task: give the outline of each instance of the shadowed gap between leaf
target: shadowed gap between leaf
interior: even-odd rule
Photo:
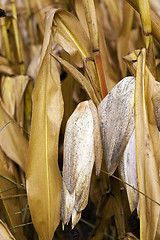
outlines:
[[[17,186],[13,186],[13,187],[8,188],[0,192],[0,194],[1,194],[8,191],[13,189],[16,188],[17,188]]]
[[[0,173],[0,177],[1,177],[6,180],[12,183],[18,187],[25,190],[25,186],[24,188],[23,184],[18,184],[14,181],[7,177],[1,174]]]
[[[22,214],[24,212],[29,210],[29,208],[25,208],[20,211],[10,214],[8,215],[10,216],[7,216],[0,220],[4,221],[6,221],[4,220],[10,217],[18,214]]]
[[[22,227],[26,227],[25,226],[33,224],[34,223],[31,222],[27,223],[15,226],[9,229],[12,230]]]
[[[138,192],[153,202],[160,206],[160,203],[151,198],[145,194],[134,187],[128,183],[117,177],[102,170],[100,171],[110,176],[123,183],[134,189],[134,190]]]
[[[15,226],[9,229],[11,230],[19,228],[24,227],[28,225],[32,225],[34,223],[31,222],[27,223]],[[92,228],[94,228],[94,225],[93,225],[87,221],[83,219],[80,219],[81,222],[87,225]],[[109,239],[113,240],[117,240],[114,238],[110,235],[106,233],[104,233],[104,236],[109,237]]]

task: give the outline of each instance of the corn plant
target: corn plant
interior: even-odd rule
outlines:
[[[122,239],[159,240],[160,236],[160,136],[160,54],[160,9],[158,0],[33,0],[0,0],[0,133],[0,239],[29,239],[33,240],[72,239]],[[88,211],[90,215],[84,214]]]

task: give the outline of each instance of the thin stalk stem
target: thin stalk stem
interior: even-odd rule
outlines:
[[[136,188],[128,183],[119,178],[114,175],[110,174],[105,171],[102,170],[100,171],[114,178],[123,183],[127,185],[133,189],[147,198],[159,206],[160,206],[160,203],[151,198],[141,191],[140,191]]]
[[[31,17],[32,15],[30,7],[30,1],[29,0],[25,0],[26,9],[28,18],[28,27],[30,39],[30,43],[33,44],[35,43],[34,34],[32,22],[32,18]]]
[[[22,187],[22,185],[17,183],[11,179],[1,174],[0,173],[0,177],[1,177],[6,180],[12,183],[18,187],[23,189],[24,190],[26,188]]]
[[[17,12],[15,2],[14,0],[10,0],[11,5],[12,9],[12,15],[13,13],[12,21],[14,33],[16,46],[17,50],[18,58],[20,66],[20,73],[23,74],[25,73],[25,67],[23,59],[23,53],[22,40],[21,40],[18,28],[17,17]]]
[[[105,79],[104,73],[103,71],[103,67],[101,59],[101,56],[99,52],[97,54],[96,52],[94,59],[95,59],[95,63],[98,75],[99,83],[102,96],[103,99],[108,93],[106,84]]]
[[[7,59],[10,61],[11,61],[11,54],[9,40],[6,26],[6,22],[5,18],[0,18],[1,27],[2,29],[2,33],[4,40],[5,50]],[[1,0],[0,1],[0,8],[2,8]]]
[[[150,11],[151,17],[151,21],[152,33],[156,40],[160,43],[160,21],[159,19],[152,9]],[[139,0],[125,0],[138,12],[139,12],[138,1]]]

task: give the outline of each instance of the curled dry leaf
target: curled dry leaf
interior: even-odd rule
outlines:
[[[142,49],[141,53],[138,58],[137,67],[136,77],[135,96],[135,125],[136,147],[137,166],[139,190],[152,199],[157,202],[157,203],[154,202],[149,199],[141,194],[139,194],[140,210],[140,239],[150,240],[155,239],[156,234],[160,217],[160,206],[158,205],[160,198],[160,188],[159,173],[160,151],[160,145],[159,134],[155,118],[153,102],[152,101],[152,97],[154,94],[154,89],[155,79],[147,66],[148,56],[146,56],[146,50]]]
[[[33,0],[29,2],[31,6],[33,12],[37,14],[35,14],[36,21],[38,24],[43,35],[45,36],[45,22],[46,12],[48,15],[48,13],[51,9],[58,8],[58,9],[62,8],[66,8],[67,3],[68,2],[64,0],[60,1],[44,0],[46,1],[40,0]]]
[[[21,208],[19,199],[15,198],[5,199],[5,197],[16,195],[19,193],[17,187],[20,183],[20,181],[15,163],[7,158],[5,156],[0,147],[0,175],[1,173],[0,182],[0,198],[2,198],[2,202],[1,209],[0,218],[2,219],[4,218],[9,227],[13,228],[13,227],[21,224],[22,222],[21,215],[19,214],[12,214],[21,211]],[[14,232],[21,232],[22,234],[22,230],[20,227],[19,229],[15,229]],[[8,189],[8,191],[5,190]]]
[[[11,116],[14,117],[14,116],[16,112],[16,117],[18,122],[22,124],[23,118],[23,98],[24,92],[29,81],[29,77],[28,76],[20,75],[19,76],[9,77],[10,76],[4,77],[2,78],[1,83],[2,98],[5,106]]]
[[[1,56],[0,57],[0,73],[3,74],[10,75],[14,75],[15,74],[14,70],[10,67],[9,62],[7,59]]]
[[[100,97],[98,94],[98,97],[92,86],[84,75],[73,66],[69,63],[63,59],[58,56],[54,55],[56,54],[51,54],[58,62],[62,64],[67,71],[72,74],[75,79],[83,86],[89,96],[93,101],[96,105],[96,106],[98,105],[100,101]]]
[[[127,66],[130,71],[135,78],[136,74],[137,64],[137,59],[140,53],[140,50],[139,49],[132,52],[132,53],[128,55],[123,57],[123,59]]]
[[[6,224],[4,224],[4,223],[1,219],[0,221],[0,239],[3,240],[16,240],[11,233],[8,228]]]
[[[24,172],[25,170],[25,168],[27,156],[28,146],[28,142],[22,133],[22,129],[19,126],[10,116],[6,111],[4,106],[2,102],[0,105],[0,119],[1,117],[0,125],[0,129],[2,129],[5,125],[11,121],[11,123],[7,125],[5,129],[0,133],[0,145],[2,149],[8,157],[18,164],[22,169]]]
[[[61,203],[61,217],[63,224],[68,224],[71,217],[72,223],[72,229],[79,220],[81,216],[81,211],[86,207],[88,200],[89,190],[91,175],[94,163],[95,161],[96,165],[97,174],[99,174],[101,166],[102,156],[102,146],[100,132],[99,122],[97,110],[95,106],[91,100],[80,103],[69,119],[66,126],[64,141],[64,154],[63,177],[63,183]]]
[[[132,212],[137,208],[139,199],[139,193],[134,189],[138,189],[138,181],[137,168],[136,151],[135,134],[135,130],[134,130],[131,136],[124,152],[120,160],[119,167],[119,171],[121,179],[126,183],[130,184],[130,186],[126,184],[125,185],[126,190],[127,192],[128,200],[131,212]]]
[[[92,61],[93,57],[92,45],[91,41],[88,37],[79,20],[72,14],[64,10],[58,10],[55,12],[54,19],[54,23],[56,27],[55,36],[55,40],[58,44],[62,46],[63,49],[71,55],[73,62],[79,67],[83,67],[81,66],[85,65],[85,70],[87,74],[89,82],[99,91],[99,85],[97,81],[98,77],[97,71],[96,70],[95,63]],[[55,30],[55,27],[52,28]]]
[[[92,53],[91,42],[78,19],[72,14],[64,10],[57,10],[54,17],[54,22],[57,28],[56,27],[55,41],[62,46],[62,48],[72,56],[75,61],[76,64],[80,67],[82,67],[82,61],[80,62],[79,60],[80,56],[84,59],[93,55]]]

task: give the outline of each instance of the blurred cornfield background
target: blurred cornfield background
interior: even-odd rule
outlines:
[[[151,108],[154,81],[160,82],[160,0],[10,0],[0,0],[0,220],[0,239],[34,240],[91,239],[99,240],[104,239],[138,239],[145,240],[160,239],[160,200],[159,165],[160,160],[158,132],[152,107]],[[126,130],[127,136],[115,145],[112,154],[115,158],[111,160],[111,167],[108,167],[105,153],[102,160],[101,138],[99,134],[99,127],[94,123],[99,121],[96,109],[108,94],[112,98],[112,89],[124,78],[129,76],[136,77],[136,85],[134,97],[135,125],[132,130]],[[92,162],[97,161],[93,169],[87,159],[83,159],[83,152],[88,151],[84,146],[87,138],[81,141],[79,133],[75,133],[74,139],[70,136],[76,123],[69,125],[65,140],[66,147],[64,149],[64,138],[66,125],[69,118],[75,110],[78,104],[87,100],[85,109],[90,109],[91,115],[86,115],[86,125],[93,118],[94,155]],[[120,110],[114,116],[110,110],[105,118],[110,120],[110,132],[105,134],[113,135],[112,143],[121,137],[123,129],[128,129],[127,110],[129,113],[130,95],[123,90],[123,97],[128,99],[121,101],[121,88],[116,87],[113,99],[109,103],[108,108],[117,104],[118,108],[125,108],[119,116]],[[136,135],[136,148],[138,179],[131,165],[127,173],[129,176],[133,174],[137,181],[136,196],[128,190],[133,189],[132,182],[128,182],[123,168],[119,163],[134,128]],[[75,222],[69,220],[73,213],[70,207],[75,201],[75,196],[66,195],[66,191],[70,194],[78,194]],[[156,102],[157,115],[156,122],[160,121],[159,110],[160,90],[157,82]],[[71,158],[65,158],[65,164],[63,169],[63,148],[67,157],[71,148]],[[79,105],[79,111],[77,119],[83,115],[83,105]],[[81,183],[78,179],[80,174],[87,177]],[[83,167],[79,170],[78,162],[82,160]],[[104,149],[106,143],[102,136],[102,144]],[[76,154],[82,155],[73,162]],[[106,114],[102,106],[99,112]],[[143,159],[149,159],[150,163],[145,163]],[[115,118],[119,127],[115,128]],[[107,144],[107,152],[111,146]],[[148,139],[145,143],[143,138]]]

